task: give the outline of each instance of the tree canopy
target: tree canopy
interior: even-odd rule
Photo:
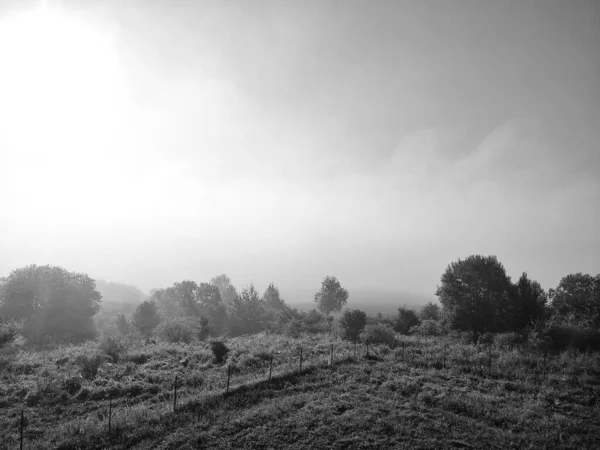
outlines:
[[[12,271],[8,277],[0,279],[0,314],[7,318],[23,322],[23,335],[31,341],[39,341],[47,337],[56,340],[80,341],[95,337],[95,329],[92,318],[99,310],[102,297],[96,289],[95,281],[86,274],[70,272],[61,267],[48,265],[44,266],[31,265]]]
[[[554,312],[564,317],[570,317],[577,322],[595,327],[600,327],[600,274],[594,276],[587,274],[578,273],[574,274],[570,274],[562,278],[557,288],[550,293],[551,301],[551,306]]]
[[[444,313],[450,324],[454,328],[473,331],[477,334],[490,331],[503,331],[511,329],[514,313],[514,297],[511,296],[512,284],[502,264],[493,256],[472,255],[465,259],[452,262],[441,277],[441,284],[437,289],[436,293],[444,309]]]
[[[326,276],[322,282],[321,288],[315,295],[314,299],[317,304],[318,309],[323,313],[328,315],[336,311],[340,311],[343,306],[347,303],[349,296],[348,291],[342,287],[339,281],[334,276]]]

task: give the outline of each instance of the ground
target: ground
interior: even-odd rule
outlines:
[[[231,350],[226,364],[215,364],[208,343],[172,344],[129,343],[114,360],[105,356],[94,379],[81,378],[82,355],[92,356],[101,351],[96,343],[42,350],[24,349],[4,352],[0,389],[0,448],[18,447],[20,415],[24,410],[24,448],[115,448],[163,449],[194,448],[412,448],[600,448],[600,356],[574,352],[546,355],[521,349],[504,349],[472,346],[447,338],[402,338],[404,344],[392,349],[383,345],[371,347],[367,357],[365,345],[357,347],[328,335],[310,335],[297,338],[263,334],[226,340]],[[173,393],[175,375],[178,381],[178,396],[175,411]],[[299,371],[299,347],[303,348],[303,368]],[[231,369],[230,389],[226,392],[228,365]],[[112,404],[110,433],[108,429],[109,400]],[[271,354],[273,358],[272,379],[268,381]],[[331,343],[334,347],[334,362],[330,365]]]

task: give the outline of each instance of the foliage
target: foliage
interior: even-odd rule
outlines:
[[[226,274],[222,274],[211,279],[210,283],[218,288],[221,298],[222,302],[226,305],[231,305],[237,297],[237,292],[235,288],[231,283],[231,281]]]
[[[302,318],[303,326],[304,330],[309,333],[319,333],[323,332],[327,329],[328,325],[325,316],[320,313],[316,309],[312,309],[307,312],[302,314]]]
[[[361,335],[361,339],[364,343],[369,345],[374,344],[385,344],[389,346],[393,346],[395,342],[395,336],[394,331],[391,327],[380,324],[375,325],[366,325]]]
[[[18,335],[19,331],[18,327],[15,323],[11,322],[5,321],[0,317],[0,348],[14,341]]]
[[[250,334],[259,332],[263,330],[265,326],[264,318],[265,312],[265,307],[264,302],[260,297],[254,286],[251,284],[246,288],[244,288],[240,294],[234,299],[230,309],[230,327],[231,331],[234,336],[245,334]]]
[[[527,273],[523,273],[515,286],[515,292],[517,304],[515,310],[516,315],[515,320],[515,329],[520,329],[532,325],[543,317],[546,303],[546,294],[538,282],[528,278]]]
[[[127,320],[127,319],[123,313],[119,313],[116,319],[115,318],[115,322],[117,329],[122,336],[126,336],[129,331],[129,324]]]
[[[99,346],[102,352],[109,356],[114,362],[118,362],[121,356],[126,349],[126,345],[122,338],[114,336],[104,335],[101,340]]]
[[[332,276],[326,276],[322,282],[321,288],[315,295],[314,299],[319,310],[326,315],[328,315],[336,311],[340,311],[343,306],[347,303],[349,295],[347,290],[343,288],[338,280]]]
[[[133,324],[140,332],[143,336],[148,337],[161,321],[161,318],[158,312],[155,302],[151,300],[148,300],[141,303],[136,309],[131,319]]]
[[[356,341],[366,325],[367,317],[366,313],[357,309],[352,310],[345,310],[340,319],[339,320],[339,324],[342,331],[342,337],[349,340]]]
[[[436,293],[443,307],[443,312],[451,327],[461,330],[473,331],[476,338],[479,334],[489,331],[506,331],[514,328],[514,296],[511,296],[512,290],[512,285],[502,265],[495,256],[486,256],[474,255],[464,259],[453,262],[448,266],[441,279],[441,284],[437,289]]]
[[[179,318],[174,319],[168,319],[160,323],[155,330],[155,334],[163,340],[168,342],[175,343],[182,342],[189,343],[193,338],[194,334],[194,326],[189,322],[191,321]]]
[[[92,318],[99,311],[101,296],[95,288],[95,281],[85,274],[70,272],[58,266],[40,266],[32,265],[12,271],[9,276],[0,280],[0,314],[9,319],[24,320],[22,334],[32,342],[39,343],[47,337],[53,340],[78,342],[95,337],[95,329]]]
[[[577,273],[568,275],[562,278],[556,290],[551,290],[551,307],[555,314],[561,317],[566,317],[571,316],[584,327],[590,326],[591,327],[600,328],[600,273],[594,277],[588,274]]]
[[[208,320],[208,322],[203,322],[202,329],[202,334],[208,336],[208,335],[217,336],[224,332],[227,324],[227,307],[223,304],[218,287],[212,284],[206,283],[200,283],[196,292],[196,299],[199,309],[199,314]]]
[[[440,306],[436,303],[429,301],[422,308],[419,314],[419,318],[423,321],[427,320],[436,321],[440,320],[441,316]]]
[[[280,295],[279,289],[271,282],[265,291],[262,298],[266,306],[267,307],[278,311],[283,310],[286,306],[284,301]]]
[[[398,333],[406,335],[410,333],[411,328],[418,326],[420,323],[420,319],[415,311],[406,307],[400,307],[394,324],[394,328]]]
[[[413,334],[419,336],[440,336],[444,333],[444,329],[440,321],[425,319],[419,324],[409,329],[409,334]]]
[[[85,355],[80,355],[76,361],[80,368],[80,373],[83,378],[89,380],[93,380],[97,375],[100,367],[102,363],[102,359],[101,355],[97,354],[91,356]]]
[[[224,362],[230,350],[223,341],[217,340],[219,341],[212,341],[210,345],[211,345],[211,350],[213,354],[214,361],[219,364]]]

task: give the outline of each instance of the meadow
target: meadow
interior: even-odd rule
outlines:
[[[543,354],[521,346],[469,345],[454,337],[397,336],[393,345],[358,346],[329,334],[306,334],[297,338],[263,333],[224,340],[230,351],[225,363],[215,363],[209,342],[177,343],[132,341],[112,352],[96,343],[41,349],[13,346],[2,349],[0,383],[0,449],[19,448],[21,412],[24,418],[23,449],[226,448],[594,448],[600,447],[600,354],[574,351]],[[177,376],[177,398],[174,402],[174,384]],[[300,373],[300,347],[303,361]],[[231,378],[227,392],[227,373]]]

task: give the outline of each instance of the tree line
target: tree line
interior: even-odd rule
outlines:
[[[338,321],[331,314],[340,310],[348,303],[349,293],[333,275],[325,277],[314,297],[315,309],[306,312],[290,307],[281,296],[278,288],[272,282],[261,295],[252,283],[238,292],[227,275],[220,275],[206,282],[184,280],[166,288],[154,289],[129,317],[121,313],[111,325],[122,335],[136,333],[147,339],[154,335],[173,341],[187,341],[225,335],[235,336],[265,331],[284,333],[295,336],[303,332],[339,331],[347,339],[386,342],[393,338],[393,333],[431,335],[440,335],[455,331],[467,333],[473,342],[490,333],[517,333],[553,339],[562,332],[562,339],[573,339],[573,330],[584,330],[592,340],[591,346],[600,348],[598,333],[600,329],[600,274],[595,276],[579,273],[564,276],[557,287],[546,291],[524,272],[515,283],[495,256],[474,255],[450,263],[442,275],[436,294],[440,303],[429,302],[419,312],[402,306],[395,317],[368,317],[363,311],[346,309]],[[94,317],[99,310],[102,299],[94,280],[85,274],[70,272],[60,267],[32,265],[12,271],[7,277],[0,279],[0,345],[14,339],[19,333],[30,342],[79,342],[96,337]]]

